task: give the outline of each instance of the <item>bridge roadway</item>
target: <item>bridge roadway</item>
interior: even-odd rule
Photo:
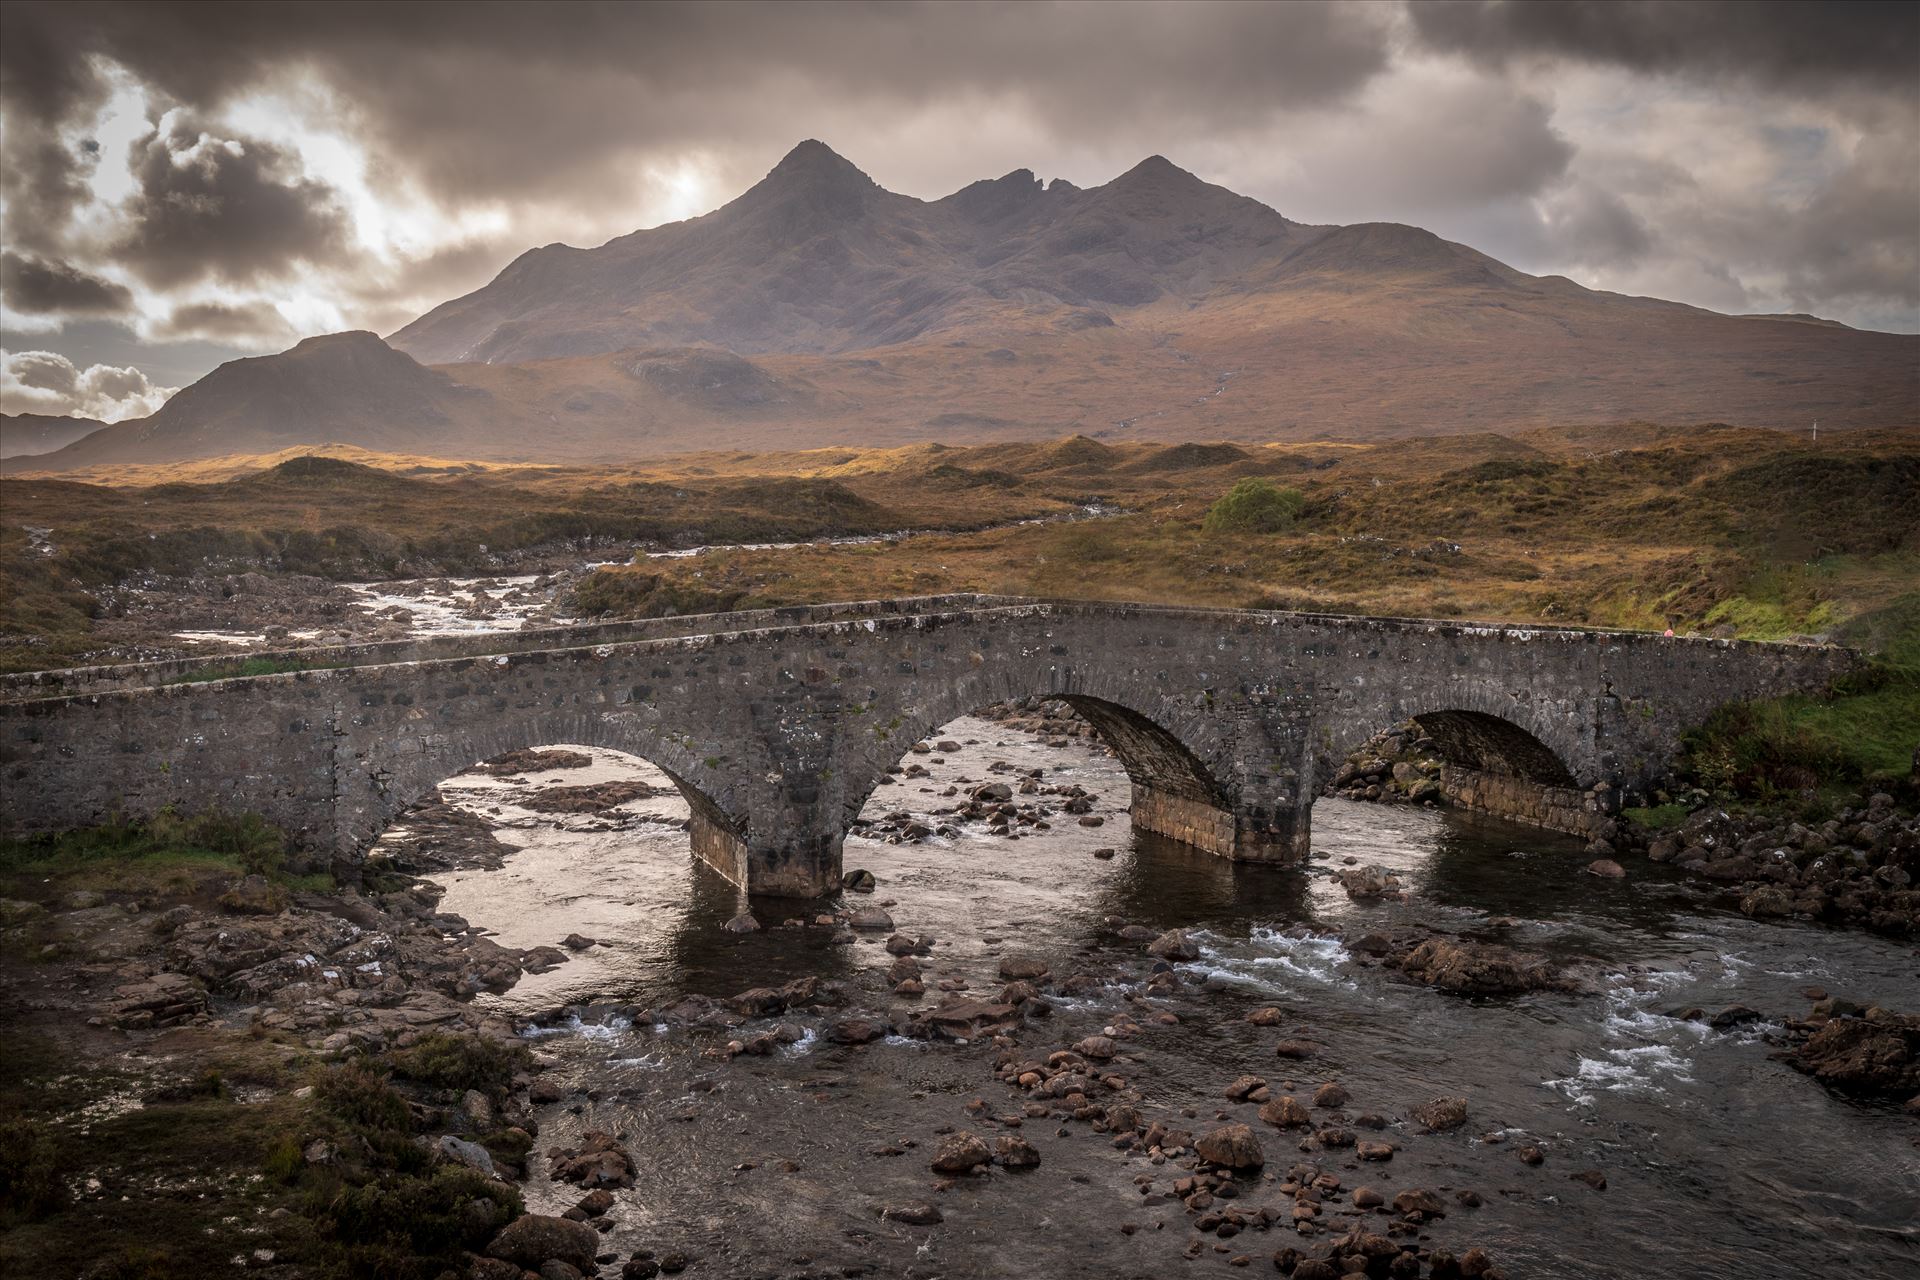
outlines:
[[[1232,859],[1287,864],[1306,854],[1313,799],[1348,754],[1381,728],[1415,717],[1447,760],[1441,783],[1455,803],[1566,832],[1590,833],[1665,776],[1684,733],[1726,702],[1822,688],[1856,663],[1849,650],[1578,629],[960,595],[799,607],[39,673],[0,679],[0,831],[15,834],[73,828],[161,810],[255,812],[284,828],[312,860],[356,861],[392,821],[447,777],[508,751],[565,742],[627,751],[664,769],[691,803],[693,850],[736,884],[756,893],[806,898],[836,887],[845,832],[883,776],[913,744],[959,714],[996,701],[1039,695],[1062,698],[1097,727],[1129,772],[1134,824]]]

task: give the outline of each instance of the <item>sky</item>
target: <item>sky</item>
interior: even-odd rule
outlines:
[[[1809,312],[1864,328],[1920,332],[1920,4],[1433,0],[1422,3],[741,3],[722,4],[94,3],[7,0],[0,21],[0,409],[121,419],[143,415],[219,362],[347,328],[389,333],[436,304],[481,286],[524,249],[557,241],[582,246],[713,209],[753,184],[802,138],[821,139],[889,189],[928,199],[1018,168],[1092,187],[1154,153],[1305,223],[1397,221],[1420,225],[1528,271],[1733,312]]]

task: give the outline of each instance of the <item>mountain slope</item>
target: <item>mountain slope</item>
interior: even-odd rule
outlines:
[[[56,451],[108,425],[98,420],[71,416],[29,414],[0,415],[0,458],[37,455]]]
[[[385,448],[421,448],[443,443],[456,416],[468,414],[483,394],[392,349],[370,332],[349,332],[306,339],[285,353],[229,361],[177,394],[151,416],[110,426],[37,462],[51,469],[78,463],[195,458],[235,452],[269,452],[291,444],[329,441]]]

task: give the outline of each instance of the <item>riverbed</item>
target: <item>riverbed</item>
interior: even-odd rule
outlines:
[[[902,808],[953,833],[905,843],[849,836],[844,865],[873,872],[878,890],[847,903],[883,908],[901,933],[935,938],[918,1000],[893,994],[883,930],[846,935],[786,921],[795,904],[744,899],[688,853],[685,806],[662,773],[628,757],[587,748],[591,766],[502,779],[464,774],[441,789],[519,848],[499,869],[446,872],[443,906],[521,948],[585,934],[596,944],[495,999],[556,1060],[568,1096],[540,1111],[542,1150],[595,1127],[624,1136],[641,1170],[637,1186],[619,1193],[608,1250],[685,1251],[705,1275],[1161,1276],[1270,1265],[1275,1248],[1311,1245],[1287,1226],[1225,1238],[1198,1234],[1169,1185],[1186,1171],[1119,1150],[1088,1126],[1022,1116],[1023,1097],[994,1078],[995,1046],[890,1038],[855,1047],[827,1043],[827,1019],[853,1011],[898,1017],[951,991],[991,998],[1002,956],[1035,955],[1083,988],[1017,1033],[1023,1055],[1038,1057],[1109,1027],[1121,1030],[1119,1071],[1148,1115],[1200,1130],[1220,1116],[1253,1124],[1266,1151],[1266,1175],[1242,1180],[1241,1207],[1290,1203],[1275,1187],[1297,1161],[1356,1186],[1436,1189],[1450,1210],[1422,1228],[1423,1245],[1484,1248],[1511,1277],[1915,1275],[1920,1262],[1920,1126],[1895,1106],[1842,1101],[1773,1058],[1784,1018],[1804,1015],[1813,989],[1905,1009],[1920,1001],[1912,947],[1860,933],[1750,920],[1655,864],[1637,861],[1624,882],[1588,876],[1578,842],[1466,814],[1323,799],[1314,807],[1314,864],[1287,871],[1237,865],[1128,828],[1128,782],[1116,761],[1084,741],[1058,745],[970,716],[935,735],[959,748],[907,756],[927,771],[879,788],[865,817]],[[1421,927],[1545,951],[1583,975],[1583,991],[1471,1000],[1418,986],[1363,961],[1347,941],[1383,928]],[[848,1009],[788,1012],[800,1039],[764,1057],[716,1057],[727,1030],[651,1021],[643,1011],[813,975],[848,984]],[[1265,1126],[1221,1090],[1247,1073],[1303,1092],[1335,1079],[1353,1096],[1345,1111],[1383,1115],[1394,1159],[1373,1165]],[[1055,815],[1048,829],[1010,838],[940,814],[946,789],[1030,774],[1045,786],[1084,786],[1098,826]],[[1042,1153],[1040,1168],[938,1183],[927,1164],[943,1130],[962,1126],[991,1137],[1014,1127]],[[1187,929],[1202,948],[1170,995],[1142,995],[1153,962],[1117,928]],[[645,781],[654,791],[604,814],[546,815],[514,802],[544,788]],[[1355,902],[1330,876],[1353,860],[1398,874],[1408,898]],[[1467,1098],[1469,1122],[1450,1133],[1422,1134],[1408,1110],[1441,1094]],[[528,1207],[557,1214],[580,1196],[535,1165]],[[933,1201],[945,1221],[913,1227],[880,1215],[886,1205]],[[1677,1014],[1736,1005],[1762,1015],[1723,1030]],[[721,926],[749,906],[764,928],[740,937]],[[1305,1062],[1275,1057],[1281,1037],[1316,1046]],[[1253,1026],[1245,1015],[1267,1005],[1283,1011],[1281,1026]],[[1537,1167],[1515,1158],[1523,1145],[1545,1154]]]

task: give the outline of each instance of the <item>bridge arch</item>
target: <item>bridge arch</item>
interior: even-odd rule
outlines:
[[[1233,853],[1236,828],[1233,797],[1227,780],[1233,776],[1231,744],[1216,717],[1208,716],[1205,696],[1141,700],[1112,680],[1075,678],[1071,688],[1006,686],[983,689],[968,681],[942,685],[861,734],[856,730],[841,757],[846,772],[839,785],[842,825],[850,828],[882,781],[912,744],[930,738],[954,719],[990,704],[1040,696],[1064,702],[1090,723],[1126,771],[1132,791],[1131,814],[1134,824],[1219,853]]]
[[[1438,781],[1447,804],[1575,834],[1596,835],[1611,815],[1612,798],[1588,790],[1582,780],[1579,727],[1570,716],[1557,719],[1539,714],[1532,700],[1508,698],[1495,702],[1498,712],[1477,706],[1447,705],[1379,719],[1356,718],[1327,735],[1328,748],[1316,760],[1317,793],[1337,775],[1345,760],[1378,733],[1394,725],[1409,722],[1431,740],[1443,763]]]
[[[368,749],[358,774],[369,781],[363,803],[342,817],[343,847],[360,857],[392,823],[447,779],[502,755],[565,743],[610,749],[640,759],[664,773],[688,804],[691,816],[690,831],[694,852],[737,885],[745,886],[748,810],[739,783],[746,767],[744,762],[694,756],[694,736],[631,715],[572,713],[480,721],[470,728]]]

